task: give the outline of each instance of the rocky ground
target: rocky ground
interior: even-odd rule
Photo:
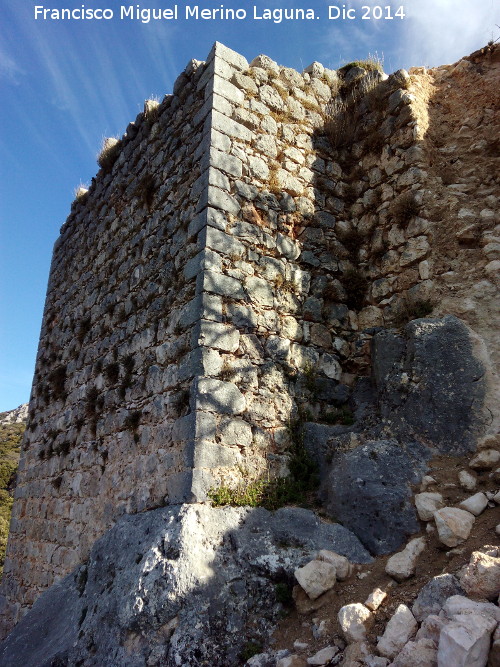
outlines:
[[[362,566],[354,566],[348,578],[338,577],[333,586],[312,600],[322,567],[314,560],[309,580],[301,579],[306,592],[297,584],[294,592],[295,604],[273,635],[272,646],[278,653],[256,656],[246,663],[250,666],[302,667],[306,665],[341,665],[345,667],[426,667],[460,665],[488,665],[492,667],[500,664],[499,632],[495,629],[500,618],[498,599],[500,591],[500,551],[498,547],[500,531],[500,468],[500,439],[488,438],[483,441],[481,450],[473,457],[436,457],[430,463],[430,470],[413,497],[423,529],[413,537],[404,550]],[[318,557],[326,561],[333,556],[323,554]],[[330,568],[331,577],[335,568],[334,563]],[[332,578],[323,585],[331,586]]]

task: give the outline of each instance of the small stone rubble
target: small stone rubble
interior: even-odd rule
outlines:
[[[382,634],[376,638],[371,631],[380,610],[385,609],[398,588],[374,589],[364,603],[354,602],[340,607],[337,620],[341,635],[325,636],[325,643],[332,642],[324,650],[335,649],[330,659],[322,663],[309,661],[317,659],[321,651],[311,656],[308,643],[297,640],[286,658],[292,665],[311,664],[338,665],[342,667],[447,667],[458,665],[462,667],[498,667],[500,655],[500,547],[487,545],[472,553],[469,562],[454,574],[444,573],[433,577],[422,587],[412,605],[399,604],[386,623]],[[498,511],[500,492],[490,491],[480,492],[457,502],[457,507],[444,507],[443,495],[435,491],[424,491],[415,494],[414,499],[420,519],[429,526],[436,525],[437,538],[445,548],[466,544],[476,518],[485,512]],[[424,557],[428,542],[427,537],[417,537],[410,540],[404,549],[387,559],[385,571],[397,584],[402,585],[413,577],[420,558]],[[271,667],[281,663],[274,661],[272,652],[248,661],[247,665],[263,665]],[[351,567],[348,578],[331,584],[333,594],[342,586],[348,585],[354,573]],[[440,486],[435,477],[427,476],[421,482],[421,489]],[[470,470],[458,470],[457,478],[465,493],[470,485],[460,483],[470,475]],[[329,603],[331,598],[328,592],[316,598],[316,610]],[[321,552],[317,555],[334,564],[339,557],[329,552]],[[482,440],[499,447],[498,440],[488,436]],[[298,607],[297,611],[305,618],[312,610]],[[313,560],[302,569],[314,568],[318,560]],[[327,628],[328,618],[321,621]],[[474,464],[475,456],[468,462]]]

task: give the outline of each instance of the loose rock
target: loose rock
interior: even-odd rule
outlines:
[[[434,517],[440,541],[447,546],[454,547],[460,544],[467,539],[474,523],[475,518],[470,512],[456,508],[446,507],[435,512]]]
[[[366,667],[387,667],[389,664],[389,659],[380,656],[370,655],[364,659],[363,665],[366,665]]]
[[[319,666],[328,664],[335,656],[339,651],[338,647],[334,646],[329,646],[319,651],[313,656],[307,659],[307,665],[315,665]]]
[[[389,621],[383,635],[377,644],[377,649],[380,654],[389,658],[394,658],[408,641],[415,633],[417,629],[417,623],[409,608],[405,604],[400,604],[395,613]]]
[[[476,477],[466,470],[460,471],[458,476],[459,478],[459,482],[462,488],[466,490],[473,491],[476,487],[477,481]]]
[[[496,450],[492,449],[486,449],[481,451],[470,461],[469,465],[472,469],[479,470],[489,470],[496,466],[500,460],[500,452]]]
[[[341,667],[364,667],[365,661],[370,652],[366,643],[362,642],[356,642],[349,645],[344,652],[344,660]]]
[[[421,622],[431,614],[438,614],[449,597],[455,595],[462,595],[464,591],[461,587],[457,578],[452,575],[447,573],[435,577],[428,582],[420,591],[412,607],[412,611],[417,621]]]
[[[500,609],[496,604],[489,602],[477,602],[462,595],[454,595],[447,599],[443,607],[441,616],[445,619],[455,620],[455,617],[470,614],[486,616],[494,620],[495,622],[500,623]]]
[[[391,667],[437,667],[437,650],[433,641],[429,639],[420,639],[422,640],[408,642],[393,662]]]
[[[442,495],[438,493],[425,492],[415,495],[415,505],[420,519],[424,521],[432,521],[434,512],[444,507],[445,504]]]
[[[320,550],[317,555],[317,559],[331,564],[336,568],[336,580],[343,581],[351,575],[353,567],[347,558],[328,550]]]
[[[460,508],[469,512],[475,516],[479,516],[484,510],[487,506],[488,500],[484,493],[478,493],[466,499],[459,504],[459,508]]]
[[[465,568],[460,578],[460,583],[466,592],[471,596],[484,598],[492,600],[497,597],[500,591],[500,558],[476,551],[472,553],[469,563]]]
[[[366,607],[372,611],[377,610],[387,596],[386,592],[379,588],[375,588],[364,603]]]
[[[433,641],[436,647],[438,646],[440,633],[445,624],[445,620],[436,615],[430,614],[423,622],[416,635],[416,640],[425,639],[429,639]]]
[[[300,585],[304,590],[310,599],[314,600],[334,586],[336,582],[336,569],[332,564],[317,560],[312,560],[303,567],[295,570],[294,575]]]
[[[479,615],[469,614],[448,623],[441,631],[438,652],[438,665],[458,667],[484,667],[487,663],[490,644],[490,637],[496,625],[493,620]]]
[[[426,541],[424,537],[420,537],[410,541],[403,551],[392,556],[387,562],[385,570],[388,575],[400,582],[405,580],[412,576],[415,572],[417,559],[420,554],[425,549]]]
[[[306,661],[302,658],[295,654],[279,659],[276,663],[276,667],[306,667]]]
[[[367,624],[373,619],[371,613],[362,603],[354,603],[343,606],[338,613],[338,620],[346,640],[350,643],[363,641],[366,637]]]
[[[422,479],[420,487],[420,489],[423,493],[430,486],[437,483],[434,477],[427,475],[425,475]]]

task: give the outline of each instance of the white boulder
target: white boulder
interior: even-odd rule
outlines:
[[[480,492],[470,497],[459,503],[458,507],[469,512],[475,516],[479,516],[484,510],[488,504],[488,499],[485,494]]]
[[[476,456],[470,461],[469,465],[472,469],[479,470],[489,470],[496,466],[500,460],[500,452],[494,449],[485,449],[478,452]]]
[[[456,616],[464,616],[468,614],[480,615],[489,617],[497,623],[500,623],[500,608],[491,602],[483,602],[475,601],[461,595],[453,595],[448,598],[442,608],[443,614],[443,619],[455,620]]]
[[[401,603],[387,625],[384,633],[377,644],[377,651],[382,655],[389,658],[393,658],[401,651],[404,646],[415,633],[417,630],[417,623],[409,608]]]
[[[497,597],[500,591],[500,558],[477,551],[472,554],[468,565],[464,568],[460,577],[460,583],[464,590],[471,596],[493,600]]]
[[[320,666],[329,664],[331,660],[335,657],[339,650],[337,646],[329,646],[324,648],[319,651],[313,656],[307,659],[307,664],[309,665]]]
[[[338,620],[345,638],[349,643],[358,642],[363,642],[366,637],[367,626],[372,619],[371,613],[362,603],[354,603],[343,606],[338,613]]]
[[[365,606],[372,611],[376,611],[385,599],[387,597],[387,593],[381,589],[377,587],[370,594],[365,602]]]
[[[465,490],[471,491],[475,489],[477,484],[477,480],[476,477],[466,470],[460,471],[458,476],[459,482],[461,487]]]
[[[438,667],[485,667],[488,659],[491,635],[497,624],[492,619],[481,615],[468,614],[461,616],[456,616],[454,621],[447,624],[441,631],[438,649]]]
[[[299,584],[311,600],[314,600],[334,586],[336,582],[336,569],[332,564],[317,560],[312,560],[304,566],[295,570],[294,575]]]
[[[425,492],[415,495],[415,505],[420,519],[424,521],[432,521],[434,512],[444,507],[445,503],[441,494],[432,492]]]
[[[338,581],[343,581],[351,575],[353,567],[349,560],[345,557],[338,554],[332,551],[326,550],[320,550],[317,555],[317,560],[326,562],[332,564],[336,570],[336,577]]]
[[[412,540],[408,543],[404,550],[392,556],[388,561],[385,568],[386,573],[398,581],[401,582],[412,576],[415,572],[417,559],[424,549],[426,545],[426,541],[424,537],[420,537]]]
[[[391,667],[437,667],[437,650],[433,641],[429,639],[421,639],[417,641],[411,641],[406,644],[402,650],[391,664]]]
[[[434,513],[434,518],[438,532],[438,536],[440,541],[447,546],[452,547],[458,546],[468,538],[475,520],[474,515],[467,511],[458,508],[446,507],[439,510]]]

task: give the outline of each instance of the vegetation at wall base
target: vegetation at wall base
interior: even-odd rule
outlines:
[[[306,503],[308,495],[314,491],[317,486],[319,478],[317,465],[310,456],[304,445],[303,419],[300,417],[288,424],[291,442],[289,463],[289,475],[285,477],[267,475],[256,479],[245,480],[234,488],[224,484],[209,490],[208,494],[213,506],[239,506],[262,507],[271,511],[290,504],[302,504]]]

